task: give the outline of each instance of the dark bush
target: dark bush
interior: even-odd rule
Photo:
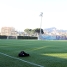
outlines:
[[[17,39],[37,39],[37,37],[25,36],[17,36]]]
[[[0,35],[0,39],[7,39],[7,36],[4,36]]]

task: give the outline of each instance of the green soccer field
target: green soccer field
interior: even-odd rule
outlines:
[[[49,41],[51,40],[47,41],[43,40],[45,41],[35,40],[0,40],[0,67],[67,67],[67,41]],[[20,57],[22,58],[18,57],[18,54],[21,50],[22,52],[23,50],[31,55],[28,57]]]

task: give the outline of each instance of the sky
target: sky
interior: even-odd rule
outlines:
[[[13,27],[18,31],[22,31],[27,28],[33,29],[38,28],[40,28],[40,24],[42,23],[42,24],[41,28],[45,29],[45,28],[56,27],[58,29],[60,29],[67,30],[67,0],[0,0],[0,29],[3,27]],[[43,12],[42,22],[41,22],[41,18],[40,13]]]

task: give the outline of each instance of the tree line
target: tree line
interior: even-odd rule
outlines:
[[[23,31],[28,35],[33,35],[31,36],[38,34],[40,34],[40,28],[31,29],[27,28]],[[42,35],[44,32],[42,28],[41,31]]]

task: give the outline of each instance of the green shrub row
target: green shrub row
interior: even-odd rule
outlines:
[[[17,39],[37,39],[37,37],[25,36],[18,36]]]
[[[0,39],[7,39],[7,36],[0,36]]]
[[[37,39],[37,37],[25,36],[17,36],[17,39]],[[8,39],[6,38],[11,39],[15,39],[15,37],[12,37],[8,36],[10,37],[4,36],[0,36],[0,39]]]

